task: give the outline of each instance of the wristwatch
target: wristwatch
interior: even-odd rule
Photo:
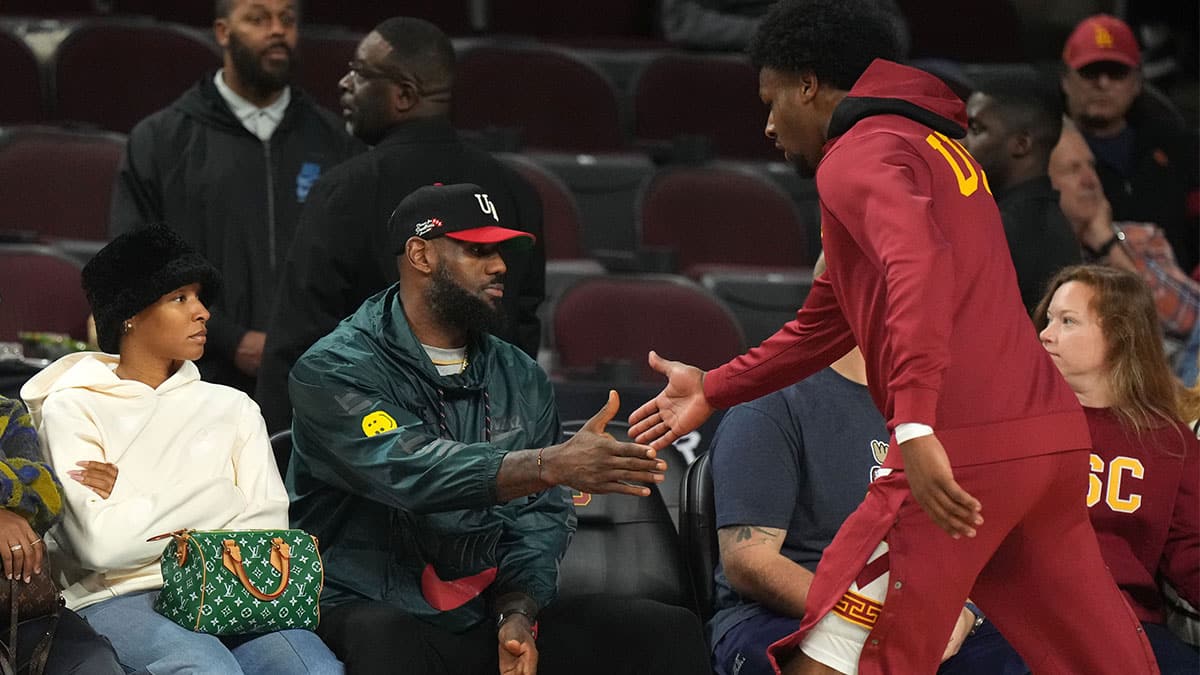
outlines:
[[[967,601],[965,604],[965,608],[973,614],[975,618],[974,622],[968,634],[968,637],[974,635],[987,619],[982,612],[973,602]]]
[[[1097,259],[1106,257],[1114,246],[1125,239],[1125,234],[1120,230],[1114,228],[1114,235],[1097,249],[1089,249],[1090,254]]]
[[[529,622],[531,626],[530,630],[533,637],[537,640],[538,628],[538,624],[535,618],[531,616],[528,612],[523,609],[518,608],[514,608],[500,612],[497,619],[497,630],[499,630],[507,620],[518,614],[524,616]]]

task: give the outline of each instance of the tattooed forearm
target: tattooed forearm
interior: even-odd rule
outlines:
[[[722,528],[718,531],[719,544],[723,552],[728,553],[748,547],[764,545],[778,538],[783,531],[755,526],[733,526]]]

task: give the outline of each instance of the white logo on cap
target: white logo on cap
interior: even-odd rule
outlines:
[[[497,211],[494,205],[490,200],[487,194],[477,193],[474,195],[480,207],[484,214],[491,215],[496,222],[500,222]]]
[[[415,226],[415,234],[418,236],[423,236],[433,229],[442,226],[442,222],[438,219],[430,219],[420,223]]]

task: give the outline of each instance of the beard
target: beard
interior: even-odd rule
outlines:
[[[507,323],[507,316],[501,307],[481,298],[459,285],[450,275],[443,266],[439,266],[431,276],[431,283],[426,292],[426,298],[435,316],[446,325],[472,334],[493,333],[503,329]],[[494,281],[503,281],[503,277],[499,276]]]
[[[262,55],[256,53],[239,39],[234,31],[229,33],[229,51],[233,67],[241,81],[258,92],[267,93],[279,91],[290,84],[293,72],[299,63],[294,50],[284,43],[273,44],[269,47],[281,46],[286,50],[288,57],[285,65],[275,71],[269,70],[263,66]]]

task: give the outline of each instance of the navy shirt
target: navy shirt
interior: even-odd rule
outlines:
[[[710,449],[715,490],[716,526],[754,525],[787,530],[781,554],[814,572],[821,556],[842,523],[864,498],[868,487],[886,456],[889,436],[883,418],[871,400],[866,386],[851,382],[828,367],[795,385],[730,409],[722,419]],[[738,597],[719,564],[715,574],[717,611],[710,623],[711,643],[715,644],[729,629],[748,618],[771,611],[757,603]]]

